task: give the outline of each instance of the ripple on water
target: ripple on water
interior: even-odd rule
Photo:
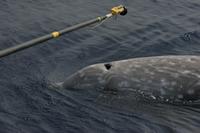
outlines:
[[[135,92],[130,89],[120,92],[120,97],[116,92],[107,94],[100,89],[85,90],[81,90],[54,88],[48,86],[49,82],[62,82],[70,74],[85,66],[96,63],[138,57],[158,55],[182,55],[186,54],[199,55],[200,51],[199,42],[200,33],[199,8],[200,2],[188,0],[180,1],[148,0],[140,0],[138,1],[127,1],[127,6],[129,10],[129,14],[123,18],[119,16],[117,21],[111,20],[104,23],[99,27],[92,29],[90,27],[69,34],[53,41],[48,42],[43,45],[18,53],[0,60],[0,132],[5,133],[15,132],[26,133],[28,132],[33,133],[59,133],[66,132],[75,133],[79,132],[114,133],[118,132],[151,133],[170,133],[174,132],[181,133],[199,133],[200,114],[199,103],[193,103],[188,106],[180,104],[174,106],[169,99],[153,96],[145,101],[139,101],[140,97],[134,94]],[[109,1],[105,0],[99,1],[80,0],[72,1],[56,1],[51,0],[41,1],[26,0],[16,1],[1,0],[0,5],[0,33],[1,49],[17,44],[47,33],[99,15],[107,13],[110,7],[114,5],[124,3],[121,1]],[[178,72],[171,74],[176,78],[180,77]],[[158,98],[166,103],[157,103]],[[140,81],[139,79],[133,79],[136,83]],[[139,64],[132,67],[140,68]],[[196,93],[190,90],[189,94]],[[140,95],[145,96],[141,90]],[[145,71],[154,75],[151,71]],[[99,82],[105,82],[101,78]],[[196,59],[191,59],[191,63]],[[164,81],[162,85],[167,85]],[[177,97],[182,98],[181,94]],[[199,77],[198,75],[193,74],[194,76]]]

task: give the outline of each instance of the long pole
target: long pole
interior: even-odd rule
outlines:
[[[35,39],[29,41],[12,47],[0,51],[0,58],[4,57],[17,52],[28,48],[39,44],[43,42],[47,41],[51,39],[53,39],[65,34],[79,29],[85,27],[102,21],[106,19],[119,14],[121,15],[125,15],[127,13],[127,9],[124,6],[120,5],[121,6],[114,7],[111,9],[111,13],[108,14],[104,16],[98,17],[94,19],[84,22],[75,25],[64,29],[59,31],[56,31],[51,33]]]

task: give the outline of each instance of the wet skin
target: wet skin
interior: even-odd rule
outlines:
[[[66,80],[62,85],[65,88],[90,89],[88,88],[98,88],[102,89],[106,91],[112,91],[127,90],[134,91],[143,95],[150,96],[155,99],[170,99],[177,100],[192,101],[199,100],[200,96],[200,56],[158,56],[154,57],[137,58],[125,60],[117,61],[106,63],[95,64],[84,68],[70,76]]]

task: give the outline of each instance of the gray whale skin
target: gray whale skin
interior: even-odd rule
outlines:
[[[61,85],[63,88],[86,89],[93,89],[98,88],[107,91],[113,91],[128,90],[133,91],[147,95],[151,95],[155,98],[162,98],[184,100],[188,100],[192,101],[199,100],[200,96],[200,56],[195,56],[187,55],[185,56],[162,56],[146,57],[129,59],[125,60],[115,61],[107,63],[101,63],[88,66],[82,69],[68,77]]]

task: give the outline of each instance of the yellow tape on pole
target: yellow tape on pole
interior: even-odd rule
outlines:
[[[59,37],[60,35],[60,33],[58,32],[52,32],[52,36],[55,38]]]

